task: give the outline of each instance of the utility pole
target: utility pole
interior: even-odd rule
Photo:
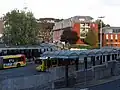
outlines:
[[[102,48],[102,26],[103,28],[102,24],[102,20],[100,20],[100,48]],[[101,17],[97,17],[101,19],[106,17],[102,16]]]

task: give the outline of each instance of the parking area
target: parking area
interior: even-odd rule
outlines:
[[[10,69],[0,70],[0,81],[3,80],[10,78],[22,77],[34,75],[43,73],[41,72],[37,72],[35,69],[37,65],[32,63],[29,63],[28,65],[24,67],[14,68]]]

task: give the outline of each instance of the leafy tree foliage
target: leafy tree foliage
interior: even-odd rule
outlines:
[[[79,39],[79,38],[76,32],[71,30],[68,28],[65,30],[64,30],[62,35],[61,36],[61,41],[67,43],[72,44],[76,44],[76,43]]]
[[[40,37],[39,38],[44,41],[52,41],[52,30],[55,23],[56,22],[62,21],[63,19],[47,18],[41,18],[37,20],[39,23],[38,22],[39,26],[39,33]]]
[[[32,13],[33,12],[28,12],[16,10],[12,10],[11,12],[6,13],[6,14],[3,19],[4,21],[4,34],[3,39],[5,43],[7,43],[15,45],[19,45],[32,44],[36,43],[37,38],[38,34],[38,25],[36,20]]]
[[[95,22],[99,25],[98,26],[99,31],[101,27],[101,20],[97,19]],[[106,26],[110,27],[110,25],[109,24],[105,24],[102,20],[102,27],[106,27]]]
[[[98,43],[98,34],[93,30],[89,30],[85,39],[85,42],[89,45],[93,47],[96,47]]]

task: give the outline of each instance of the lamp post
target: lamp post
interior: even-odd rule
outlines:
[[[102,24],[102,20],[100,20],[100,48],[102,48],[102,26],[103,28]],[[101,17],[97,17],[101,19],[106,17],[102,16]]]

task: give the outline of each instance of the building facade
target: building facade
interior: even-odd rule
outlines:
[[[37,20],[39,26],[38,39],[40,43],[42,41],[47,42],[52,42],[52,30],[55,23],[56,22],[60,21],[60,19],[50,18],[39,18],[41,19]]]
[[[103,30],[103,39],[102,44],[104,48],[104,46],[115,47],[120,47],[120,27],[104,27]]]
[[[62,21],[55,23],[55,26],[53,28],[53,42],[61,42],[61,36],[66,29],[68,30],[68,29],[72,31],[74,31],[78,34],[77,35],[79,38],[76,42],[75,44],[84,44],[84,40],[86,37],[87,33],[91,28],[91,30],[95,30],[97,34],[98,32],[98,25],[94,22],[92,17],[88,16],[75,16],[68,19],[65,19]]]

